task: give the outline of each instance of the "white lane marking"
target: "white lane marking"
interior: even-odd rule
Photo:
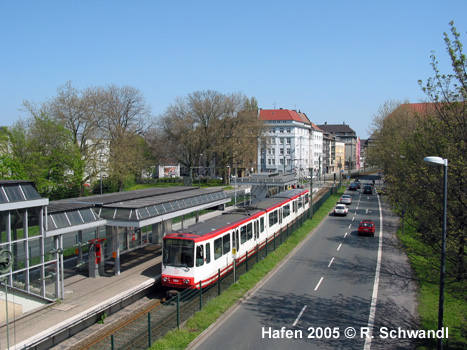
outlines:
[[[335,258],[333,257],[330,261],[329,265],[328,263],[328,268],[331,266]]]
[[[350,229],[352,225],[351,223],[348,228]]]
[[[352,217],[352,221],[356,220],[355,219],[355,217]]]
[[[378,199],[380,221],[379,240],[377,262],[373,290],[369,316],[368,321],[368,327],[370,330],[369,336],[365,340],[364,346],[364,350],[370,350],[371,347],[372,335],[374,325],[376,309],[377,300],[380,274],[382,254],[383,227],[383,223],[382,210],[379,196]]]
[[[337,251],[339,251],[342,245],[342,243],[340,244],[339,245],[337,249]]]
[[[325,277],[321,277],[319,281],[314,290],[316,291],[318,289],[324,278]]]
[[[345,239],[348,233],[347,231],[344,236]]]
[[[307,307],[307,305],[305,305],[302,309],[298,316],[297,317],[294,323],[293,322],[293,326],[297,326],[296,325],[301,317],[303,313]]]
[[[368,214],[368,207],[365,212],[365,214]]]

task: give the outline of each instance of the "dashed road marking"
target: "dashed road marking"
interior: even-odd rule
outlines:
[[[325,277],[321,277],[319,281],[314,290],[316,291],[318,289],[324,278]]]

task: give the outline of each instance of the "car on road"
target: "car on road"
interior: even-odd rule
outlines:
[[[339,201],[339,203],[350,205],[352,202],[352,197],[349,195],[342,195]]]
[[[352,183],[350,184],[348,189],[351,190],[356,190],[360,187],[355,183]]]
[[[375,231],[375,225],[374,221],[368,220],[362,220],[359,224],[358,231],[358,235],[369,235],[373,237],[374,237]]]
[[[371,185],[365,185],[363,192],[365,194],[372,194],[373,190]]]
[[[336,216],[340,215],[347,216],[348,214],[348,209],[346,205],[344,204],[337,204],[335,208],[334,209],[334,215]]]

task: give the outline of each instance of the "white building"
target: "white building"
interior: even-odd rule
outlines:
[[[259,113],[260,120],[264,121],[266,125],[264,136],[265,143],[259,145],[258,158],[259,172],[285,172],[290,173],[294,172],[307,173],[309,168],[314,168],[315,174],[318,172],[320,159],[323,148],[322,144],[323,140],[323,132],[311,122],[304,113],[286,109],[261,109]]]

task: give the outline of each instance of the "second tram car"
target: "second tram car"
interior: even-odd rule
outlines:
[[[163,239],[162,285],[175,288],[199,288],[200,284],[203,288],[217,281],[219,270],[222,277],[233,268],[234,258],[239,263],[245,260],[247,252],[254,251],[257,246],[261,250],[265,245],[277,236],[288,224],[293,222],[309,208],[309,191],[305,189],[291,189],[265,199],[252,207],[239,209],[224,213],[214,218],[197,223],[187,228],[166,235]]]

